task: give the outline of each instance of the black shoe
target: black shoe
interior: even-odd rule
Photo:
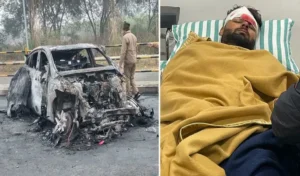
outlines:
[[[141,95],[139,92],[134,95],[134,99],[137,101]]]

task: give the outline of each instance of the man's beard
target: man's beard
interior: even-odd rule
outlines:
[[[229,29],[224,29],[224,31],[221,39],[221,43],[225,43],[226,44],[238,46],[249,49],[249,50],[253,50],[255,46],[255,40],[251,40],[247,38],[247,37],[242,34],[240,34],[235,31],[239,30],[237,29],[233,32]]]

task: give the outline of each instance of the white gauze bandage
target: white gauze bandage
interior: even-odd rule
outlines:
[[[248,9],[248,8],[244,6],[242,7],[237,9],[233,11],[227,16],[225,20],[224,25],[225,26],[229,20],[231,20],[235,18],[241,18],[251,24],[256,28],[257,31],[258,29],[258,25],[254,17]]]

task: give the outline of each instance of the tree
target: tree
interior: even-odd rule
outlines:
[[[107,36],[104,35],[105,31],[106,30],[108,26],[108,22],[110,18],[110,16],[116,9],[115,7],[117,2],[114,0],[82,0],[82,9],[85,13],[87,17],[94,35],[94,40],[97,44],[98,42],[98,38],[102,37],[102,40],[106,40]]]
[[[93,32],[94,36],[95,43],[96,41],[97,43],[97,29],[96,18],[97,14],[96,16],[97,11],[99,11],[99,5],[97,0],[82,0],[82,9],[85,13],[87,16]]]
[[[158,0],[72,0],[57,0],[53,1],[49,0],[25,0],[26,18],[28,23],[29,41],[35,46],[41,44],[50,44],[62,42],[80,41],[81,40],[90,41],[91,36],[93,39],[93,43],[99,44],[101,37],[101,43],[108,43],[112,44],[120,41],[120,33],[122,21],[128,20],[132,22],[132,29],[143,34],[139,34],[146,38],[149,35],[143,33],[152,32],[154,36],[158,35],[152,31],[157,31],[158,7]],[[23,0],[0,0],[0,9],[1,21],[3,28],[2,34],[10,35],[14,39],[21,38],[24,30]]]
[[[121,10],[123,14],[123,16],[127,16],[132,17],[139,15],[143,16],[143,14],[147,14],[148,28],[149,33],[151,30],[151,26],[153,26],[153,21],[154,23],[155,19],[158,19],[158,0],[131,0],[123,1],[119,0],[119,1],[118,5]]]
[[[4,13],[3,16],[2,22],[4,29],[5,33],[9,35],[12,35],[12,37],[19,37],[22,31],[24,31],[24,24],[22,19],[23,15],[22,5],[20,1],[22,0],[18,0],[16,1],[8,1],[3,4],[4,5],[3,12]]]
[[[60,36],[62,25],[64,21],[64,19],[68,14],[68,13],[72,15],[78,15],[74,12],[76,11],[79,13],[81,13],[80,9],[76,7],[74,4],[80,5],[80,1],[78,0],[57,0],[53,1],[45,0],[41,0],[39,9],[42,23],[42,28],[44,32],[44,35],[48,36],[47,35],[53,32],[55,35]],[[75,8],[77,9],[75,11],[74,7]]]
[[[158,0],[148,0],[148,31],[151,31],[151,26],[153,22],[153,18],[154,20],[156,16],[157,18],[158,12]]]
[[[100,37],[104,36],[105,29],[107,28],[107,23],[110,16],[111,12],[114,12],[115,10],[115,4],[114,0],[103,0],[102,10],[100,11],[102,11],[100,21],[100,34],[99,38]]]
[[[35,47],[39,40],[37,36],[38,25],[37,20],[38,22],[38,16],[39,0],[27,0],[28,12],[27,10],[28,16],[27,14],[28,18],[29,30],[31,40],[31,44]]]
[[[0,31],[0,48],[2,44],[3,45],[7,39],[7,33],[6,35],[4,31]]]

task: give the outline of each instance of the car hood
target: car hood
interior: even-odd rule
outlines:
[[[59,72],[59,75],[64,76],[69,76],[78,74],[87,73],[103,72],[107,72],[118,73],[118,71],[115,66],[105,66],[103,67],[96,67],[83,69],[71,70],[67,71],[63,71]]]

